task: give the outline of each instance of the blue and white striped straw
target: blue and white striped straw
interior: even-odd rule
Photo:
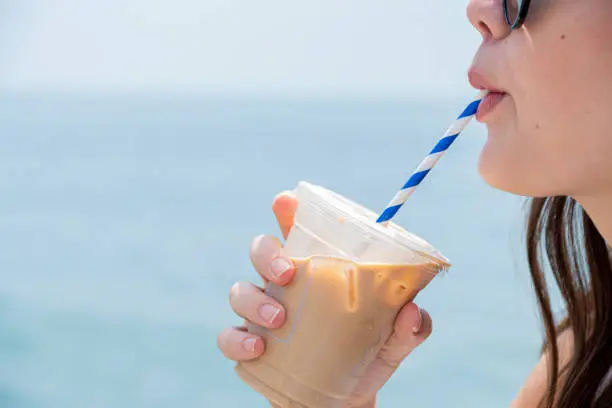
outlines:
[[[403,187],[397,193],[377,220],[377,223],[384,223],[390,221],[404,204],[407,200],[452,144],[459,135],[465,128],[474,116],[480,103],[486,94],[486,92],[480,92],[475,100],[470,103],[458,117],[455,121],[425,159],[421,163]]]

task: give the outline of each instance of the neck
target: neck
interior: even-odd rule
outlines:
[[[612,195],[605,196],[597,196],[575,197],[575,198],[584,209],[590,217],[600,233],[604,238],[608,244],[608,246],[612,246]]]

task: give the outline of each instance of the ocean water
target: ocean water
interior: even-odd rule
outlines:
[[[461,107],[463,100],[320,100],[135,96],[98,97],[12,96],[0,98],[0,408],[44,408],[267,407],[264,401],[235,377],[230,363],[216,349],[216,335],[223,327],[239,323],[227,304],[228,291],[233,282],[257,278],[249,266],[248,243],[256,233],[277,233],[270,207],[273,195],[304,180],[322,184],[374,209],[381,209],[443,132]],[[436,279],[417,299],[434,317],[434,335],[408,359],[380,394],[380,407],[507,407],[536,360],[541,335],[522,251],[523,201],[488,187],[477,175],[476,162],[485,137],[484,129],[473,123],[398,215],[397,222],[436,245],[455,265],[446,276]]]

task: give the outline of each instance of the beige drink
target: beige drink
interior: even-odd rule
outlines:
[[[294,282],[283,288],[273,285],[267,287],[268,294],[280,301],[287,309],[287,321],[281,329],[269,330],[253,325],[249,325],[249,331],[261,335],[266,341],[266,352],[257,360],[239,363],[236,367],[237,374],[248,384],[279,408],[299,407],[316,408],[344,408],[355,387],[392,332],[394,321],[401,307],[416,296],[436,275],[441,269],[448,267],[447,261],[424,242],[395,226],[382,227],[373,223],[374,214],[328,191],[315,186],[300,184],[298,191],[299,207],[294,227],[285,248],[298,267]]]
[[[414,265],[359,265],[343,259],[324,257],[313,257],[303,261],[297,261],[298,271],[295,281],[287,288],[272,287],[268,292],[289,308],[286,324],[280,329],[270,331],[255,326],[250,330],[269,339],[265,356],[255,361],[237,365],[237,371],[241,378],[280,407],[315,407],[328,408],[343,407],[366,369],[391,334],[395,318],[400,308],[411,299],[435,276],[438,266],[434,264]]]

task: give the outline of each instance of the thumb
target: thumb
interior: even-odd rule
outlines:
[[[396,320],[393,333],[379,354],[379,358],[392,367],[397,367],[413,350],[424,342],[429,337],[432,332],[432,320],[428,312],[419,308],[415,303],[409,303],[401,309]]]
[[[432,322],[429,314],[413,303],[409,303],[401,309],[395,322],[394,331],[370,366],[354,392],[353,397],[359,401],[368,401],[375,397],[378,392],[393,374],[402,362],[411,352],[428,338],[432,331]]]

